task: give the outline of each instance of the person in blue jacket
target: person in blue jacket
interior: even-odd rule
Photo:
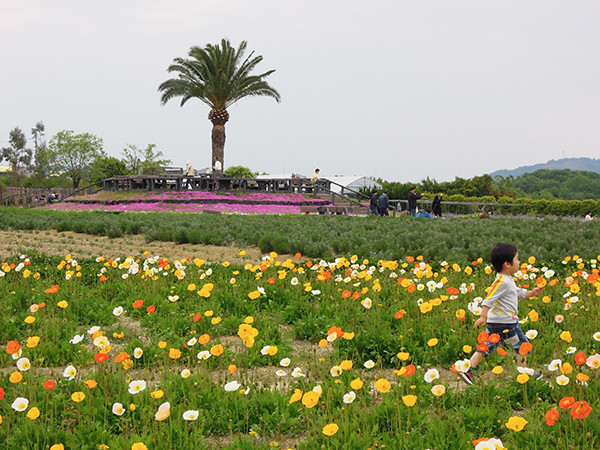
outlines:
[[[385,190],[379,198],[378,207],[380,216],[389,216],[389,211],[388,213],[389,205],[389,199]]]

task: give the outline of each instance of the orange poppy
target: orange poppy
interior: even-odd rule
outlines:
[[[559,402],[559,407],[563,409],[568,409],[572,407],[575,403],[575,401],[574,397],[563,397]]]
[[[411,364],[405,367],[406,371],[402,374],[403,376],[408,377],[412,375],[416,372],[416,367],[413,365],[415,364]]]
[[[156,309],[157,308],[153,305],[150,306],[146,309],[149,314],[154,313]]]
[[[120,363],[124,361],[129,358],[129,355],[125,352],[121,352],[120,354],[116,356],[115,361],[116,363]]]
[[[455,373],[460,373],[460,371],[456,368],[455,364],[452,364],[452,366],[450,368],[451,371]]]
[[[5,393],[3,389],[3,388],[0,387],[0,399],[1,401],[4,397]]]
[[[20,344],[16,341],[12,340],[14,341],[10,341],[7,343],[7,347],[6,349],[7,353],[12,354],[17,354],[21,348]]]
[[[496,343],[500,341],[500,335],[496,333],[494,333],[489,336],[489,341],[492,343]]]
[[[449,287],[448,289],[447,287],[447,292],[451,295],[457,295],[459,294],[459,290],[457,288],[453,287]]]
[[[581,365],[585,364],[587,360],[587,357],[584,352],[578,352],[575,356],[575,360],[576,364]]]
[[[138,309],[142,307],[143,305],[143,300],[137,300],[133,302],[133,308]]]
[[[269,284],[275,284],[275,279],[273,278],[269,278],[268,281]]]
[[[519,349],[519,354],[524,355],[525,355],[531,352],[532,348],[532,344],[527,342],[523,342],[525,343],[522,343]]]
[[[481,352],[485,352],[490,348],[485,344],[478,344],[476,348],[477,348],[477,351]]]
[[[327,334],[328,336],[334,333],[335,332],[338,338],[343,337],[344,333],[340,327],[333,326],[328,330]]]
[[[350,297],[351,296],[351,292],[348,290],[344,290],[342,293],[342,298],[346,299]]]
[[[553,426],[558,419],[559,417],[559,411],[555,409],[557,408],[551,408],[545,415],[546,424],[550,426]]]
[[[504,357],[505,355],[506,357],[507,353],[503,348],[499,347],[495,350],[497,350],[497,353]]]
[[[355,301],[356,300],[360,299],[361,293],[357,291],[353,293],[352,297]]]
[[[584,401],[578,401],[573,404],[573,406],[571,410],[571,414],[574,419],[582,419],[588,416],[592,409],[588,403]]]
[[[201,313],[198,313],[194,315],[193,320],[194,322],[198,322],[201,319],[202,315]]]
[[[102,282],[106,281],[106,277],[105,275],[101,275],[99,279],[101,282]]]
[[[477,338],[477,342],[481,344],[487,342],[489,339],[489,334],[485,331],[481,331],[483,332],[480,332]]]
[[[48,390],[52,390],[55,388],[56,384],[54,381],[50,380],[47,380],[43,385],[44,389]]]
[[[404,315],[404,311],[402,310],[399,311],[393,316],[397,319],[401,319]]]
[[[407,289],[409,293],[412,293],[416,291],[416,285],[414,284],[410,284]]]
[[[415,261],[415,258],[412,256],[408,256],[406,260],[407,260],[407,262],[411,263]]]
[[[202,345],[204,345],[208,343],[210,339],[210,336],[207,334],[203,334],[198,338],[198,342]]]
[[[57,285],[55,285],[50,288],[45,290],[44,292],[48,294],[54,294],[58,292],[59,288],[59,286]]]

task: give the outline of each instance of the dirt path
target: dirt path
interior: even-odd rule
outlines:
[[[139,235],[112,239],[101,236],[94,236],[70,232],[42,231],[0,231],[0,262],[16,255],[37,253],[52,256],[65,256],[70,253],[76,259],[95,257],[100,256],[113,257],[141,256],[146,250],[151,255],[156,255],[172,259],[193,258],[198,257],[209,262],[220,263],[226,261],[243,264],[249,262],[259,261],[263,255],[257,247],[244,248],[186,244],[180,245],[170,242],[156,242],[146,243],[144,237]],[[280,255],[280,259],[292,258],[292,255]],[[239,255],[241,250],[245,250],[246,254],[243,258]]]

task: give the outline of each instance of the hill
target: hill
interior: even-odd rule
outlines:
[[[534,172],[541,169],[558,170],[566,169],[584,171],[600,173],[600,159],[584,158],[565,158],[561,159],[555,160],[554,159],[547,162],[528,166],[522,166],[512,170],[504,169],[495,171],[490,174],[493,178],[498,175],[505,177],[511,176],[516,177],[528,173]]]

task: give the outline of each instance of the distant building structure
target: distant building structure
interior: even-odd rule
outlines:
[[[362,189],[366,189],[371,190],[375,188],[379,190],[383,188],[382,184],[367,176],[324,176],[321,178],[325,178],[346,188],[351,189],[355,191],[359,191]],[[340,193],[341,187],[335,184],[331,184],[331,190],[337,193]]]

